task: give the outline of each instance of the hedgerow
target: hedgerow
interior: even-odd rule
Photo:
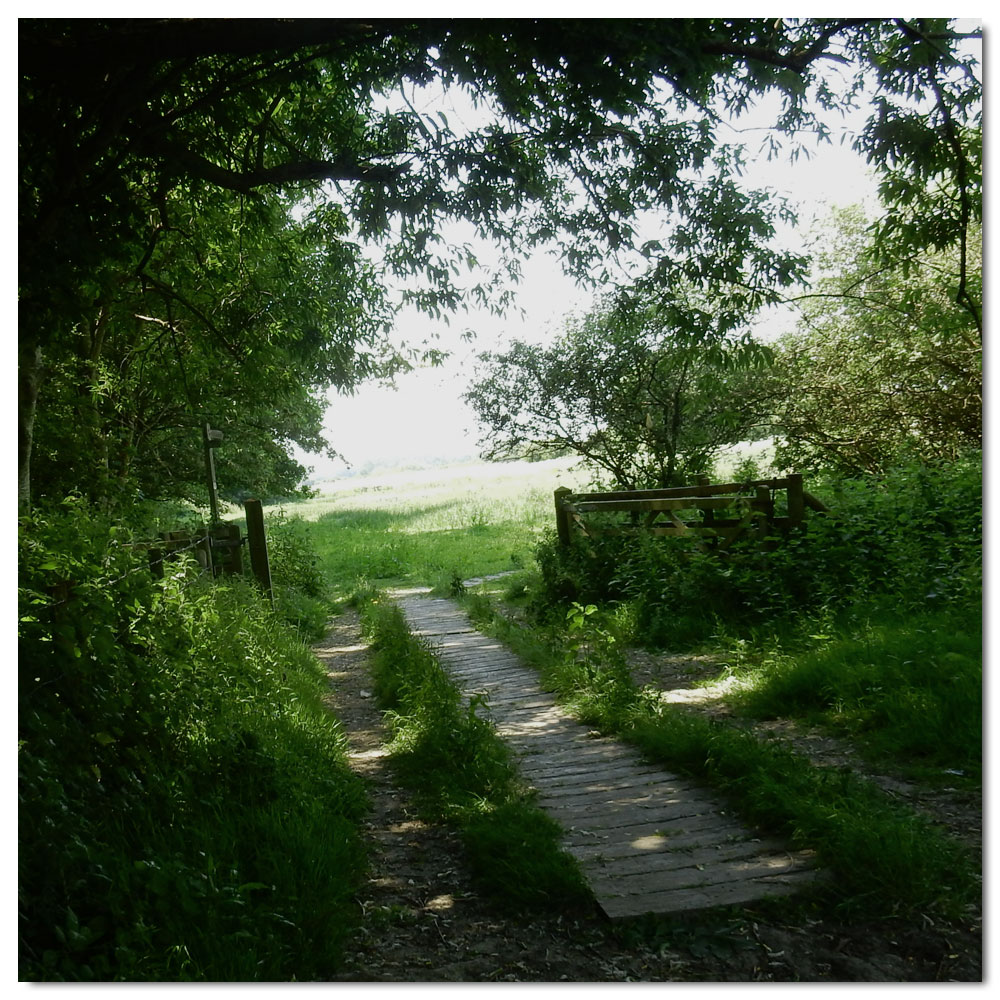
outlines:
[[[541,584],[534,606],[543,616],[574,601],[627,606],[638,640],[653,646],[684,647],[712,637],[721,623],[733,634],[825,609],[834,613],[863,604],[877,613],[925,611],[976,616],[981,600],[982,554],[982,453],[972,452],[957,462],[935,465],[910,463],[881,476],[821,481],[809,486],[831,509],[830,515],[811,514],[804,529],[792,532],[771,548],[751,542],[735,544],[724,559],[700,548],[698,537],[656,538],[644,534],[608,535],[562,547],[551,533],[537,550]]]
[[[365,807],[363,788],[346,767],[341,734],[320,703],[326,677],[297,632],[274,612],[253,586],[237,578],[209,583],[185,562],[167,564],[163,581],[154,581],[123,529],[73,499],[21,519],[19,534],[19,951],[21,980],[283,980],[323,977],[336,969],[340,946],[354,921],[349,900],[364,862],[356,824]]]

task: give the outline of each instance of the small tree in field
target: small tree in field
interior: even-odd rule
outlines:
[[[703,342],[667,325],[659,306],[649,303],[626,311],[606,303],[581,319],[568,321],[563,335],[552,346],[542,347],[515,341],[506,352],[482,354],[479,372],[466,397],[487,433],[481,443],[483,457],[494,460],[570,452],[580,456],[594,469],[608,475],[615,485],[626,489],[676,486],[692,475],[708,471],[716,451],[751,434],[759,416],[741,390],[750,372],[768,359],[768,351],[751,342]]]

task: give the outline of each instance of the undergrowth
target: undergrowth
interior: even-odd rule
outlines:
[[[341,948],[355,921],[351,899],[365,863],[357,825],[367,805],[362,785],[346,766],[342,734],[320,702],[327,679],[299,633],[269,607],[255,587],[236,577],[207,584],[188,562],[169,563],[163,581],[154,581],[124,529],[70,500],[21,520],[19,538],[19,968],[21,980],[148,981],[280,981],[329,977],[338,967]]]
[[[390,763],[403,782],[413,791],[416,803],[428,820],[450,822],[460,831],[473,874],[481,888],[502,905],[517,908],[568,907],[591,898],[574,861],[559,848],[561,828],[534,805],[511,760],[510,752],[481,713],[483,705],[475,698],[465,707],[456,686],[450,681],[427,646],[410,635],[399,609],[368,594],[360,602],[365,629],[373,640],[375,691],[391,728]]]
[[[635,641],[647,647],[683,650],[712,639],[722,621],[729,636],[748,638],[761,629],[794,629],[801,618],[821,613],[857,619],[855,609],[862,603],[866,615],[977,615],[981,604],[982,562],[982,456],[978,451],[946,465],[905,465],[883,476],[809,483],[832,513],[808,515],[805,526],[761,547],[754,539],[737,542],[724,555],[704,547],[698,535],[662,539],[643,533],[601,535],[562,546],[551,531],[536,550],[540,573],[531,603],[537,617],[558,618],[572,601],[617,609],[630,620]]]

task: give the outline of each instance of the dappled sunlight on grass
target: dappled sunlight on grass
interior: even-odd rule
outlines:
[[[741,684],[727,696],[735,711],[754,718],[797,717],[816,722],[853,739],[874,757],[888,757],[905,769],[958,768],[973,775],[979,771],[982,745],[981,640],[975,624],[956,613],[950,617],[913,613],[904,622],[890,617],[850,635],[817,637],[813,647],[790,654],[772,650],[760,665],[740,669]]]
[[[552,493],[558,485],[583,482],[569,470],[569,460],[538,463],[484,464],[347,480],[317,498],[286,506],[287,514],[308,521],[326,577],[341,598],[352,591],[360,575],[381,585],[418,585],[447,588],[449,581],[510,571],[529,564],[546,529],[554,526]]]

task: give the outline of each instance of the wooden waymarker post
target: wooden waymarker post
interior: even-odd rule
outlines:
[[[244,502],[247,526],[247,542],[250,554],[252,572],[271,603],[272,607],[274,602],[261,500],[249,499]]]
[[[571,495],[572,491],[568,488],[564,487],[559,487],[554,492],[554,499],[556,515],[557,534],[560,545],[567,546],[570,544],[570,522],[568,512],[563,508],[562,503],[563,499]]]
[[[221,444],[223,437],[222,431],[211,428],[210,423],[206,422],[202,425],[203,446],[206,466],[206,472],[211,512],[211,519],[213,525],[219,522],[219,511],[217,485],[213,449]]]

